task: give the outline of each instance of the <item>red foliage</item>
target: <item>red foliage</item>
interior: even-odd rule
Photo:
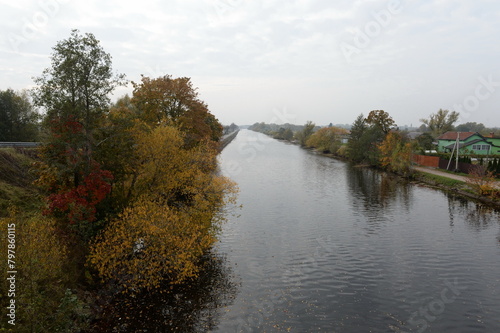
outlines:
[[[52,214],[61,213],[66,216],[70,224],[74,224],[83,221],[93,222],[95,220],[96,206],[110,193],[111,189],[110,181],[113,179],[111,172],[96,168],[93,172],[89,173],[84,179],[83,183],[74,188],[63,190],[57,193],[51,194],[48,198],[49,206],[45,214]]]
[[[59,138],[65,135],[77,134],[83,132],[83,125],[81,122],[77,121],[75,116],[71,115],[67,119],[57,118],[52,120],[51,123],[50,129],[52,133],[55,137]]]

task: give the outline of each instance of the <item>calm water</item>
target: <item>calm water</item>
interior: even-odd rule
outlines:
[[[453,198],[442,192],[413,184],[405,184],[382,173],[353,167],[346,163],[314,154],[301,148],[274,140],[254,132],[243,130],[221,155],[222,171],[240,186],[239,203],[243,205],[238,218],[234,217],[225,226],[216,252],[224,256],[231,280],[237,285],[233,301],[220,308],[216,332],[272,332],[276,331],[311,332],[500,332],[500,225],[498,213],[469,202]]]
[[[105,316],[110,321],[103,322],[101,330],[108,332],[424,332],[500,332],[500,214],[469,202],[450,197],[445,193],[414,184],[405,184],[385,174],[361,168],[355,168],[346,163],[314,154],[293,145],[283,143],[244,129],[222,153],[220,160],[222,171],[238,183],[240,188],[239,202],[242,206],[223,228],[219,244],[206,259],[204,275],[189,288],[176,288],[161,294],[146,294],[132,301],[117,299]]]

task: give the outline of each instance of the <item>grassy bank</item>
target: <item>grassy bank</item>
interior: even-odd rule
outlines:
[[[415,182],[450,193],[454,195],[462,197],[466,199],[485,204],[494,208],[500,209],[500,200],[497,198],[478,194],[478,191],[469,183],[452,178],[444,176],[427,173],[414,170],[409,176],[406,176],[385,170],[380,170],[386,172],[387,172],[406,180],[410,179]],[[315,151],[318,154],[328,157],[344,161],[349,163],[349,159],[335,154],[325,153],[316,149],[308,147],[302,147],[302,148]],[[374,167],[367,164],[358,164],[354,167],[365,168],[372,168]],[[456,173],[450,172],[447,173],[456,175]]]
[[[37,154],[38,150],[35,148],[0,148],[0,217],[7,217],[7,210],[9,206],[16,206],[21,210],[32,211],[39,207],[41,201],[37,191],[33,186],[34,176],[30,171],[30,166],[38,159]]]
[[[427,173],[418,173],[418,177],[417,178],[421,181],[429,184],[436,185],[444,186],[450,188],[456,189],[463,188],[461,189],[469,188],[469,186],[464,182],[455,179],[437,175],[435,175]]]
[[[477,190],[469,183],[447,177],[423,172],[416,171],[414,175],[415,180],[428,186],[434,187],[452,194],[490,206],[496,209],[500,209],[500,202],[497,198],[478,194]]]

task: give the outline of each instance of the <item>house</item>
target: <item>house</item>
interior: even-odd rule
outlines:
[[[458,137],[460,154],[469,155],[500,155],[500,139],[491,134],[490,136],[484,136],[476,132],[446,132],[437,138],[438,144],[438,152],[448,153],[456,149],[456,143]]]

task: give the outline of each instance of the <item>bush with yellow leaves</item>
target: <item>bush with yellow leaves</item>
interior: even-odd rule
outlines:
[[[67,248],[61,240],[61,235],[57,232],[55,219],[38,214],[28,216],[11,208],[9,217],[0,219],[0,228],[3,234],[10,230],[11,238],[1,237],[0,242],[1,253],[7,254],[9,249],[13,255],[11,263],[4,260],[0,260],[0,267],[2,279],[2,291],[8,291],[11,287],[6,288],[7,278],[7,272],[16,271],[8,274],[15,277],[14,290],[10,293],[10,297],[2,292],[2,306],[4,301],[14,299],[16,307],[16,332],[52,332],[59,331],[72,332],[84,327],[85,323],[85,317],[89,314],[84,309],[83,303],[77,299],[76,295],[72,295],[73,305],[77,304],[80,310],[76,311],[76,307],[65,307],[64,311],[71,313],[67,316],[61,316],[62,304],[67,304],[69,289],[73,277],[68,275],[65,265],[67,261]],[[7,322],[3,319],[2,326]]]
[[[135,160],[139,161],[136,173],[129,185],[133,198],[129,206],[103,230],[91,247],[89,262],[103,280],[116,282],[127,292],[156,288],[165,279],[171,283],[179,283],[196,276],[199,270],[198,261],[201,255],[213,245],[218,227],[224,218],[222,210],[227,200],[232,200],[235,189],[234,183],[225,178],[214,173],[217,152],[202,144],[190,149],[184,149],[183,134],[177,128],[168,126],[159,126],[137,139]]]

